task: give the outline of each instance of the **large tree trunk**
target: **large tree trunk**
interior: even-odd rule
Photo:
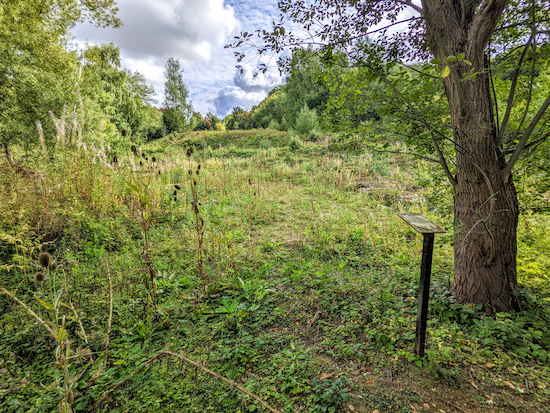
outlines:
[[[511,176],[505,180],[502,171],[506,165],[501,144],[498,139],[493,114],[485,52],[486,44],[507,1],[486,1],[486,6],[478,8],[480,1],[460,2],[449,0],[427,0],[423,2],[428,34],[428,43],[435,56],[443,60],[447,56],[465,53],[472,67],[463,62],[449,63],[452,68],[451,75],[444,79],[445,86],[452,122],[456,153],[455,211],[455,238],[454,249],[455,257],[454,294],[458,302],[465,304],[483,304],[486,310],[499,311],[509,311],[517,309],[516,291],[517,283],[516,268],[518,208],[517,196]],[[464,80],[464,76],[472,68],[479,73],[474,79]]]
[[[496,141],[496,134],[492,124],[491,101],[482,75],[474,82],[468,83],[463,89],[468,113],[465,117],[461,117],[455,103],[450,109],[456,119],[454,137],[455,141],[457,173],[456,179],[454,212],[455,222],[455,242],[454,246],[455,258],[454,295],[460,303],[483,304],[496,311],[509,311],[517,308],[515,293],[517,285],[516,268],[518,208],[517,196],[511,177],[505,182],[501,171],[505,165],[501,149]]]

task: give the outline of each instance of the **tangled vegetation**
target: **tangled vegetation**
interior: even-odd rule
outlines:
[[[287,412],[394,411],[544,412],[550,403],[550,296],[548,292],[550,229],[546,215],[527,211],[521,216],[518,259],[522,302],[521,312],[491,315],[455,303],[450,291],[453,253],[452,199],[443,179],[424,162],[400,155],[368,151],[341,137],[316,135],[304,140],[273,130],[194,132],[162,139],[142,148],[134,147],[112,154],[99,143],[96,151],[66,144],[50,154],[30,153],[28,162],[1,166],[0,179],[5,190],[0,193],[0,325],[0,412],[115,412],[138,411],[224,412],[283,411]],[[413,352],[421,237],[395,215],[401,212],[420,212],[446,228],[448,234],[436,237],[426,356],[420,360]]]

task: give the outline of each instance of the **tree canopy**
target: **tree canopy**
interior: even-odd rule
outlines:
[[[164,105],[165,111],[164,122],[169,133],[179,129],[186,128],[193,114],[193,110],[192,106],[188,101],[189,92],[183,80],[183,71],[178,60],[172,57],[167,60],[164,74],[166,79],[164,93]]]

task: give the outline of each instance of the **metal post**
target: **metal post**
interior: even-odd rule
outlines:
[[[425,342],[427,325],[428,307],[430,288],[431,268],[432,264],[433,248],[435,233],[423,233],[423,245],[421,269],[420,278],[418,300],[418,308],[416,325],[415,348],[415,353],[420,357],[424,357]]]
[[[434,239],[436,233],[445,233],[445,230],[440,227],[423,216],[419,214],[408,213],[406,214],[397,214],[414,229],[423,235],[423,245],[421,269],[419,288],[415,343],[415,354],[423,358],[424,354],[426,335],[429,295],[431,271]]]

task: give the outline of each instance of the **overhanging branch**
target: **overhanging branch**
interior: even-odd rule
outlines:
[[[432,132],[431,137],[432,142],[440,161],[439,162],[442,167],[443,168],[446,175],[451,184],[452,184],[454,188],[458,183],[456,179],[451,173],[446,160],[440,148],[436,138],[434,136]]]
[[[501,125],[499,129],[499,134],[498,139],[501,143],[511,114],[518,79],[520,71],[522,65],[528,50],[529,46],[534,38],[535,34],[534,32],[525,45],[524,49],[512,77],[512,81],[507,103],[505,114]]]
[[[526,130],[524,132],[520,140],[506,166],[502,172],[504,180],[507,181],[515,164],[518,160],[522,152],[525,148],[530,137],[533,131],[544,114],[550,105],[550,93],[544,102],[539,109],[537,113],[530,123]]]

